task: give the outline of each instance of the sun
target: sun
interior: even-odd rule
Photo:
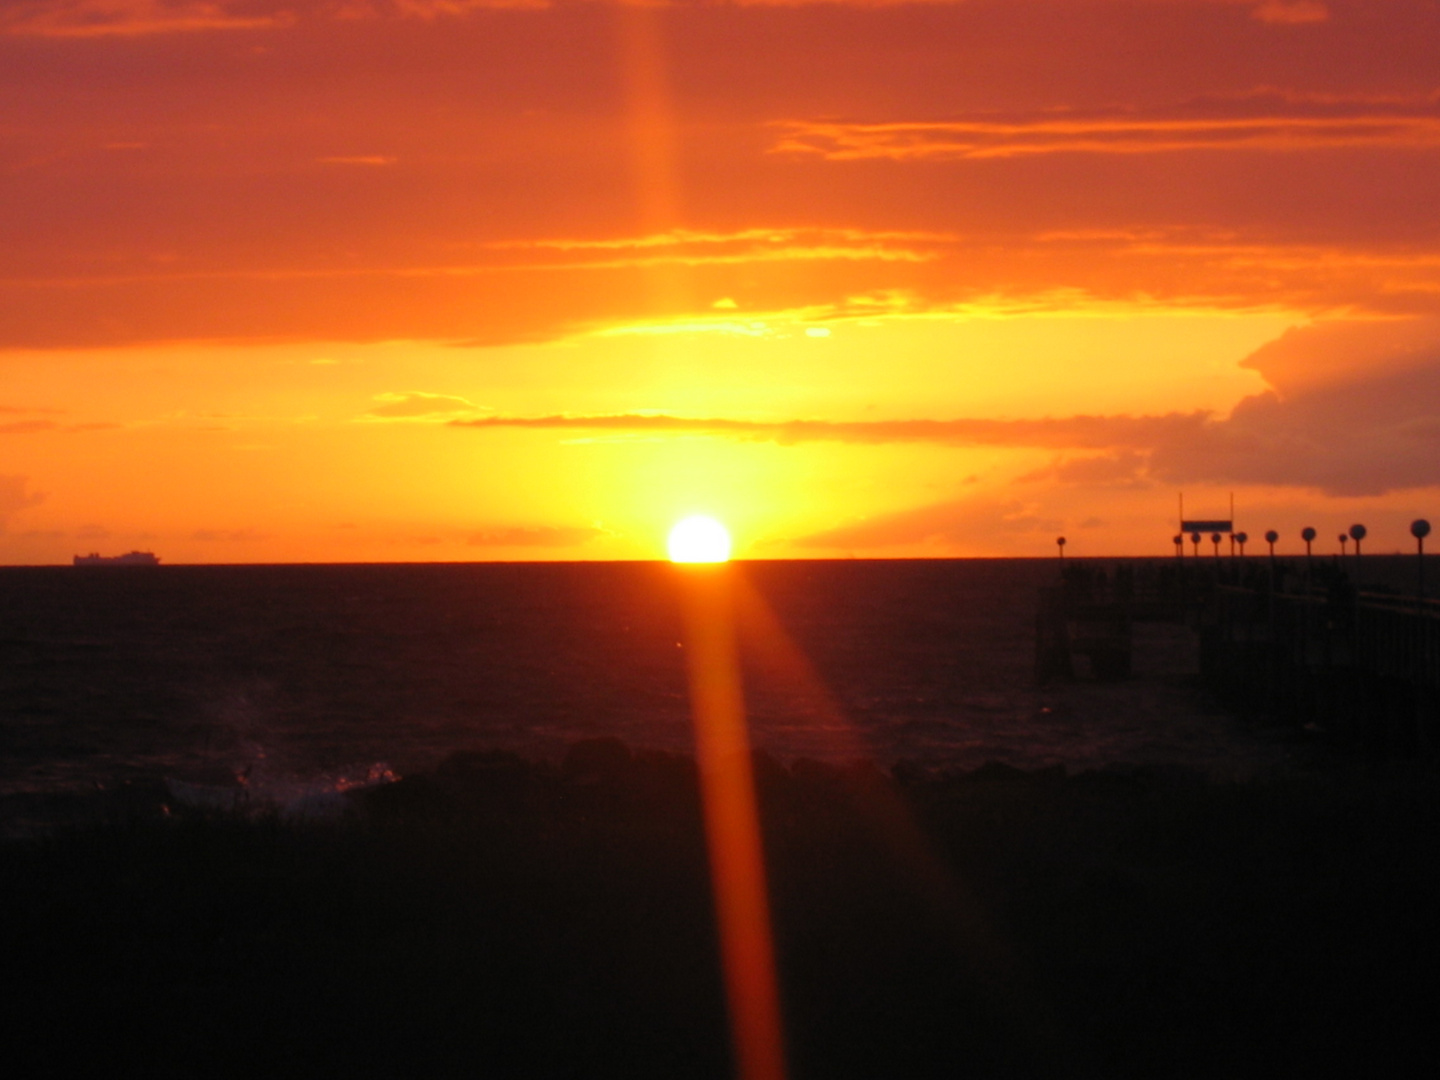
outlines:
[[[731,539],[724,525],[712,517],[697,515],[683,519],[671,529],[668,539],[668,554],[673,563],[723,563],[730,559]]]

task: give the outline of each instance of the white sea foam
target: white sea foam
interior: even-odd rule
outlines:
[[[394,782],[400,777],[386,762],[367,764],[360,764],[316,775],[304,776],[277,774],[251,768],[233,773],[233,783],[201,783],[168,776],[164,783],[170,796],[183,806],[194,810],[248,816],[276,816],[285,821],[321,821],[342,819],[354,808],[354,793]]]

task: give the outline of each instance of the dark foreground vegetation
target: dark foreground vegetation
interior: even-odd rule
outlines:
[[[0,848],[0,966],[6,1075],[283,1076],[726,1077],[730,1068],[692,763],[600,741],[577,745],[562,766],[540,766],[499,754],[456,755],[435,772],[365,793],[350,820],[320,826],[167,814],[160,793],[131,792],[112,822]],[[1432,998],[1440,973],[1440,791],[1433,766],[1362,765],[1220,786],[1180,772],[1022,773],[995,765],[963,776],[929,777],[758,759],[793,1077],[1302,1075],[1319,1070],[1385,1076],[1437,1058]]]

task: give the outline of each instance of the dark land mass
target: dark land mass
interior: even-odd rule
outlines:
[[[133,785],[105,803],[110,820],[0,847],[0,965],[6,1075],[282,1076],[727,1077],[731,1069],[693,762],[596,739],[576,745],[558,767],[489,751],[454,755],[435,771],[357,795],[349,819],[325,824],[185,814],[156,791]],[[790,766],[757,757],[792,1074],[795,1078],[1065,1075],[1188,1077],[1410,1072],[1437,1058],[1433,997],[1440,970],[1440,790],[1434,764],[1368,762],[1220,784],[1177,770],[1019,771],[1000,765],[948,776],[798,762]]]

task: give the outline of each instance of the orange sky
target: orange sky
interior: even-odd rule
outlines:
[[[1178,491],[1197,514],[1223,513],[1234,491],[1240,528],[1332,535],[1363,519],[1374,551],[1409,550],[1408,520],[1440,514],[1440,12],[1433,0],[965,0],[925,3],[612,3],[529,0],[6,0],[0,4],[0,563],[62,562],[76,552],[153,549],[169,562],[661,557],[669,522],[702,511],[729,521],[742,557],[1048,554],[1063,531],[1074,554],[1167,553]]]

